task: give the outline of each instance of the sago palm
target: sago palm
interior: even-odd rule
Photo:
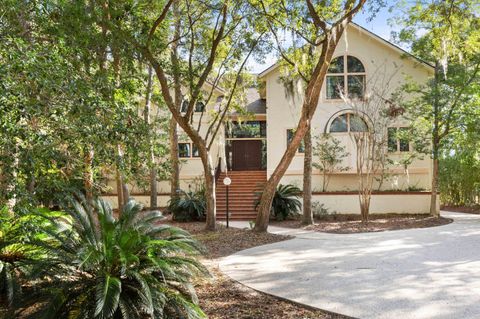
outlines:
[[[289,184],[285,185],[280,184],[277,188],[274,196],[272,202],[271,210],[271,214],[278,220],[282,220],[286,219],[290,215],[295,214],[300,211],[301,207],[301,203],[298,198],[301,196],[302,192],[299,188],[294,185]],[[262,193],[263,192],[257,192],[257,197],[255,207],[258,207]]]
[[[195,191],[190,190],[188,191],[179,190],[177,196],[173,197],[169,203],[169,209],[173,214],[174,220],[178,221],[182,221],[201,220],[205,217],[206,205],[205,192],[203,188],[199,189],[201,190]]]
[[[56,229],[57,225],[51,223],[50,219],[59,217],[62,213],[39,209],[33,209],[32,212],[12,212],[5,206],[0,208],[0,306],[6,306],[9,308],[19,300],[22,286],[22,283],[27,281],[34,275],[39,273],[39,264],[43,261],[49,261],[49,245],[52,239],[48,234]]]
[[[200,252],[197,244],[185,231],[158,223],[162,217],[159,212],[142,212],[140,205],[132,201],[126,205],[118,218],[114,216],[111,208],[105,201],[97,200],[93,208],[84,201],[72,200],[66,211],[72,218],[72,228],[58,235],[59,245],[57,249],[56,264],[44,284],[38,291],[38,298],[29,297],[37,306],[34,312],[29,314],[29,318],[201,318],[205,316],[197,304],[195,292],[190,282],[195,275],[207,273],[204,267],[191,256]]]

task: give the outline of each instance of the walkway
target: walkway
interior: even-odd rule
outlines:
[[[419,318],[480,318],[480,216],[456,213],[443,212],[441,215],[455,219],[452,224],[431,228],[344,235],[296,231],[294,239],[245,250],[223,259],[220,264],[221,270],[231,277],[252,288],[322,309],[358,318]],[[272,226],[269,231],[277,233],[292,233],[292,231]]]

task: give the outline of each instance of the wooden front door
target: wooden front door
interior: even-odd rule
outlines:
[[[262,170],[262,140],[233,140],[232,143],[232,157],[233,161],[232,165],[232,169],[237,171],[246,170]]]

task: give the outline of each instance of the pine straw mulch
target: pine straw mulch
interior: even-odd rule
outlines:
[[[359,216],[353,216],[349,215],[345,216],[338,215],[327,220],[315,220],[315,225],[303,226],[300,220],[290,220],[271,222],[272,225],[291,228],[300,228],[313,231],[330,233],[345,234],[372,232],[377,232],[417,228],[424,228],[445,225],[451,223],[453,219],[441,217],[437,218],[426,215],[413,215],[389,214],[387,215],[372,215],[367,224],[362,223]]]
[[[200,302],[200,306],[210,319],[343,319],[347,317],[309,308],[295,303],[283,300],[247,287],[231,279],[219,270],[216,259],[222,257],[230,255],[238,251],[257,246],[286,240],[292,237],[265,233],[256,233],[247,229],[228,228],[219,224],[216,232],[205,231],[205,224],[200,222],[178,223],[167,220],[166,223],[187,230],[206,247],[206,251],[203,262],[212,275],[212,280],[202,280],[197,283],[196,290]]]

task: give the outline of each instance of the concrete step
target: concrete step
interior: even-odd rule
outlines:
[[[230,215],[230,219],[245,220],[253,220],[255,219],[257,215],[256,212],[242,213],[232,213],[231,211]],[[224,212],[223,214],[217,213],[217,219],[226,219],[226,215]]]
[[[239,206],[241,205],[233,206],[230,203],[229,208],[229,210],[232,211],[255,211],[255,206],[253,205],[245,205]],[[217,205],[217,210],[222,211],[226,211],[226,205]]]

